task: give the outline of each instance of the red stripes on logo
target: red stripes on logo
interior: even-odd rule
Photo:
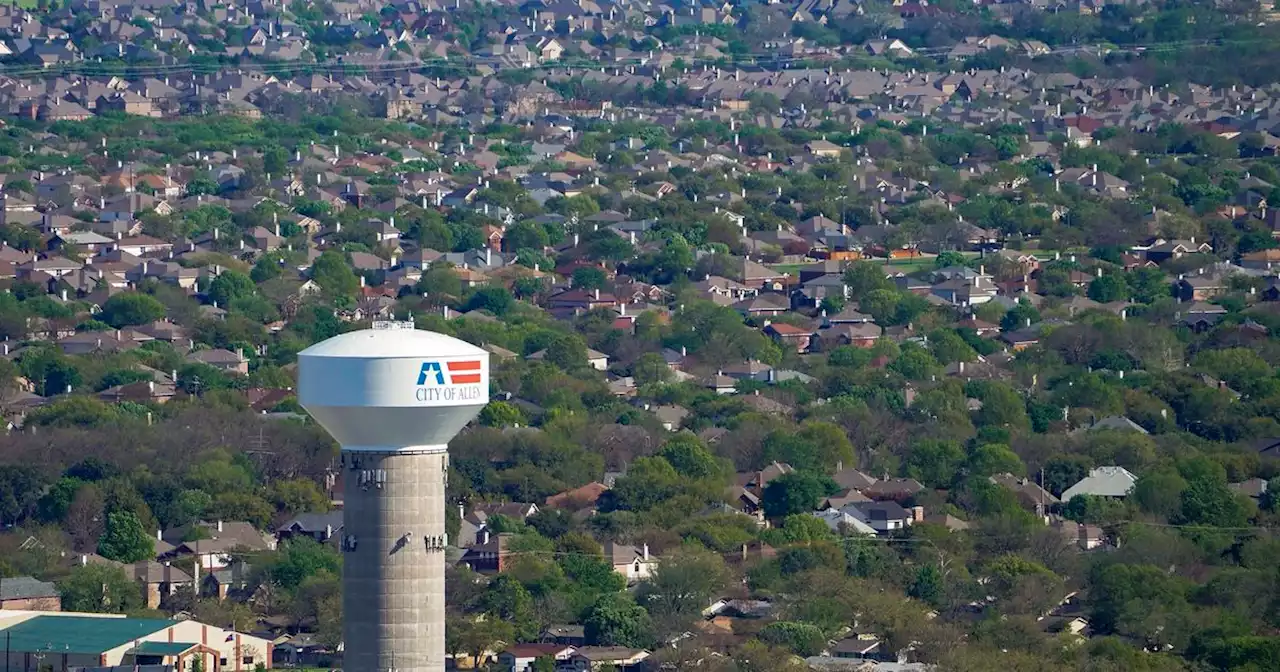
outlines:
[[[468,361],[455,361],[447,362],[446,365],[452,384],[456,385],[463,384],[477,384],[481,382],[481,362],[478,360],[470,360]]]

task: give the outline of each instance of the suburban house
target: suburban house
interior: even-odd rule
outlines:
[[[623,647],[586,646],[577,649],[567,660],[557,664],[556,668],[557,672],[596,672],[602,670],[615,670],[619,672],[638,672],[644,669],[646,660],[651,655],[648,651]]]
[[[503,672],[524,672],[532,667],[534,661],[543,658],[552,660],[558,665],[567,661],[572,654],[576,651],[576,647],[553,643],[527,643],[510,646],[499,654],[497,658],[499,667]]]
[[[240,550],[255,551],[274,550],[276,544],[275,539],[260,532],[249,523],[216,521],[216,523],[203,523],[164,531],[158,534],[161,540],[171,545],[172,549],[162,554],[160,560],[192,559],[201,570],[214,570],[224,568],[231,563],[233,551]]]
[[[200,350],[193,352],[187,356],[188,362],[204,364],[228,373],[247,376],[249,360],[240,352],[234,352],[219,348],[205,350]]]
[[[57,611],[61,609],[60,596],[56,586],[52,583],[42,581],[29,577],[15,577],[0,579],[0,610],[8,610]]]
[[[779,345],[787,349],[793,349],[801,354],[808,350],[812,336],[811,330],[780,322],[776,323],[767,321],[762,331],[766,335],[777,341]]]
[[[879,534],[888,534],[892,532],[904,530],[914,522],[923,519],[923,508],[915,507],[909,511],[896,502],[892,501],[850,503],[840,511],[859,520]]]
[[[626,578],[628,584],[635,583],[650,576],[657,563],[655,558],[651,557],[647,543],[639,547],[611,542],[607,542],[603,545],[604,557],[614,570]]]
[[[343,514],[341,510],[324,513],[304,513],[285,523],[277,530],[276,535],[279,540],[283,540],[303,536],[310,537],[320,543],[328,542],[334,535],[339,534],[343,528]]]

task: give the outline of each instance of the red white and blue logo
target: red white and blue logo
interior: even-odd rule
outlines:
[[[424,361],[421,366],[417,382],[418,386],[478,384],[481,382],[481,372],[482,364],[480,360],[461,360],[444,362],[434,361]]]

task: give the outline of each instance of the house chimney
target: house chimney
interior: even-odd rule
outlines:
[[[220,534],[223,530],[223,522],[220,518],[217,522],[217,530]]]
[[[600,291],[599,289],[595,289],[593,293],[595,301],[600,299]]]
[[[924,508],[921,506],[914,506],[911,510],[912,518],[912,522],[915,523],[923,522],[924,518]]]
[[[649,547],[647,543],[642,545],[642,554],[643,560],[648,561],[650,558],[650,554]]]

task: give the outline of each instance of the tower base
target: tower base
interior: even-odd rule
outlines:
[[[445,667],[445,599],[444,576],[445,519],[445,480],[448,458],[443,446],[437,451],[342,451],[342,460],[345,477],[343,527],[340,539],[343,554],[344,672],[441,672]]]

